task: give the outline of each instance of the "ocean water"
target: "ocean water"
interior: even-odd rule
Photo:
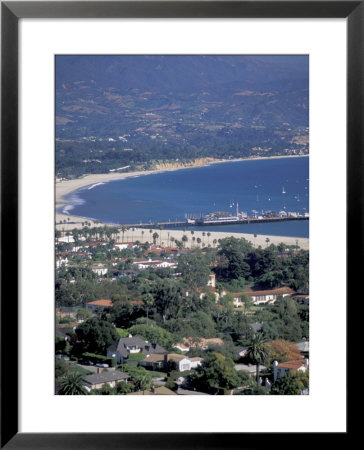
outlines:
[[[235,215],[237,208],[251,215],[255,212],[284,210],[303,213],[309,211],[309,157],[301,157],[229,162],[207,166],[135,177],[89,186],[72,193],[67,199],[67,205],[62,208],[64,212],[104,222],[124,225],[131,224],[163,222],[184,220],[186,216],[198,216],[216,211],[227,211]],[[222,231],[304,237],[309,236],[309,221],[292,221],[290,222],[202,227],[204,231]]]

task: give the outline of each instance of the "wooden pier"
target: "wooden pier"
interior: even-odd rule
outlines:
[[[266,223],[281,222],[303,220],[309,220],[309,217],[305,217],[301,216],[297,217],[290,216],[288,217],[267,217],[261,218],[249,217],[246,219],[235,221],[231,221],[210,223],[206,223],[202,222],[192,223],[185,221],[174,221],[151,223],[127,224],[125,226],[134,228],[153,229],[173,227],[203,227],[214,226],[235,225],[239,225],[259,223]]]

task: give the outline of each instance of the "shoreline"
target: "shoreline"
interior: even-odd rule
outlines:
[[[198,165],[171,167],[165,167],[157,169],[120,173],[93,174],[87,175],[77,179],[56,182],[55,189],[55,214],[56,228],[65,232],[77,228],[82,228],[83,222],[93,222],[92,226],[117,226],[119,225],[97,221],[91,218],[83,217],[59,212],[59,209],[67,205],[65,197],[80,189],[90,186],[129,178],[175,171],[185,169],[201,168],[201,167],[231,162],[250,161],[272,159],[294,158],[307,157],[310,155],[295,155],[283,156],[271,157],[243,158],[231,160],[215,160],[202,163]],[[289,245],[296,245],[297,241],[301,249],[309,250],[309,238],[299,237],[268,235],[258,234],[255,239],[254,233],[241,233],[221,231],[212,231],[204,230],[198,231],[194,230],[194,236],[197,240],[198,236],[203,242],[207,243],[207,232],[211,233],[209,239],[211,247],[214,239],[222,239],[227,237],[244,238],[251,242],[254,246],[265,248],[267,245],[266,239],[269,239],[269,244],[273,244],[277,245],[283,242]],[[185,247],[197,247],[197,244],[192,242],[192,236],[189,230],[164,230],[162,232],[164,241],[163,242],[166,247],[168,235],[180,240],[184,234],[189,237]],[[138,228],[134,228],[134,232],[128,230],[125,234],[125,241],[130,240],[134,241],[138,240],[142,242],[148,241],[149,237],[149,231]],[[160,234],[160,230],[155,230]]]
[[[149,233],[149,229],[135,228],[129,228],[123,232],[120,230],[118,236],[118,242],[134,242],[138,241],[142,243],[147,242],[152,243],[152,234],[158,232],[157,245],[163,247],[168,247],[173,246],[173,238],[181,241],[184,234],[188,239],[184,244],[184,248],[202,248],[197,242],[197,238],[201,238],[201,245],[203,242],[206,246],[217,247],[219,239],[233,237],[239,239],[243,238],[252,243],[254,247],[258,248],[260,246],[264,248],[271,244],[278,245],[283,242],[287,245],[297,245],[304,250],[309,250],[309,238],[305,238],[286,236],[279,236],[259,234],[255,235],[253,234],[222,231],[192,230],[193,234],[187,228],[185,231],[180,229],[165,229],[151,228],[153,233]],[[81,223],[77,226],[71,223],[62,224],[58,229],[65,235],[66,232],[75,228],[81,228]]]
[[[185,169],[190,169],[231,162],[250,161],[270,159],[277,159],[307,157],[310,155],[293,155],[285,156],[270,157],[245,158],[230,160],[215,160],[211,161],[201,160],[203,163],[196,165],[172,167],[165,167],[157,169],[120,173],[90,174],[77,179],[57,182],[55,186],[55,211],[56,227],[65,233],[75,228],[82,228],[84,222],[91,222],[91,226],[119,226],[115,224],[101,222],[93,219],[59,212],[59,209],[68,204],[64,197],[80,189],[90,186],[113,181],[136,177],[175,171]],[[170,237],[180,240],[184,234],[188,237],[188,241],[184,244],[187,248],[198,247],[196,241],[199,237],[203,243],[214,246],[213,241],[229,237],[244,238],[250,242],[256,247],[260,246],[264,248],[268,245],[273,244],[277,245],[283,242],[288,245],[294,245],[298,244],[301,249],[309,250],[309,238],[301,237],[268,235],[258,234],[254,238],[254,233],[241,233],[224,231],[194,230],[193,237],[188,227],[185,231],[178,229],[163,230],[155,229],[156,232],[162,236],[160,240],[163,246],[171,245]],[[141,242],[150,242],[150,234],[148,229],[135,228],[126,231],[123,236],[119,233],[119,239],[128,242],[139,240]],[[191,239],[195,236],[195,242]],[[206,235],[210,232],[210,236]],[[268,243],[265,241],[269,239]]]
[[[102,183],[120,180],[132,177],[137,177],[174,171],[178,170],[198,168],[211,165],[232,162],[251,161],[260,160],[275,159],[294,158],[309,157],[309,155],[279,155],[281,156],[265,157],[242,158],[230,160],[229,159],[221,160],[216,160],[201,162],[201,164],[172,167],[168,167],[168,162],[166,167],[157,169],[136,171],[132,172],[116,173],[92,174],[85,175],[80,178],[70,180],[60,181],[55,183],[55,221],[58,225],[60,221],[72,221],[80,224],[85,221],[93,220],[93,219],[60,212],[59,209],[67,205],[65,197],[82,188]],[[106,225],[112,225],[114,224],[109,224],[103,223]],[[205,160],[201,157],[201,161]]]

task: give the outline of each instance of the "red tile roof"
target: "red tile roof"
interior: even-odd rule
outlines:
[[[293,369],[297,370],[303,366],[304,366],[304,359],[302,358],[303,359],[289,361],[281,363],[279,363],[277,367],[289,369]]]
[[[242,295],[243,294],[253,297],[251,296],[273,295],[277,295],[290,294],[288,295],[294,294],[294,290],[288,287],[283,287],[279,288],[270,290],[254,291],[238,293],[238,294]]]
[[[101,300],[97,300],[90,302],[88,302],[87,305],[99,306],[106,307],[110,307],[114,305],[110,299],[99,299]]]

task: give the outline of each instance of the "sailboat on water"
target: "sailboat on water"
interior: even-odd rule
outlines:
[[[283,186],[282,190],[282,194],[286,194],[285,188]]]

